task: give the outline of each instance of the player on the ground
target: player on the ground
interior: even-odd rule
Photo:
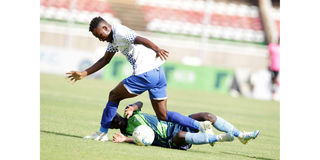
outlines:
[[[190,148],[192,144],[211,144],[213,147],[213,143],[218,142],[233,141],[234,136],[238,138],[241,143],[245,144],[251,139],[255,139],[258,135],[260,131],[258,130],[251,132],[241,132],[237,130],[234,126],[220,117],[207,112],[196,113],[189,116],[192,118],[199,121],[210,121],[214,127],[218,130],[227,133],[216,135],[208,133],[195,133],[199,130],[194,130],[180,125],[175,123],[158,120],[156,116],[144,113],[140,113],[143,103],[141,102],[137,102],[126,107],[124,118],[117,113],[112,122],[110,128],[113,129],[120,129],[121,133],[116,133],[113,137],[113,142],[134,142],[133,138],[126,136],[131,136],[135,128],[140,125],[147,125],[152,128],[155,133],[155,137],[154,142],[151,144],[154,145],[171,148],[182,149],[186,150]]]
[[[73,84],[77,81],[99,70],[109,63],[116,52],[120,51],[127,59],[133,67],[133,75],[125,79],[116,86],[109,94],[109,99],[103,112],[101,122],[100,130],[94,134],[84,137],[86,138],[103,141],[108,141],[107,134],[111,122],[117,111],[120,101],[124,99],[134,97],[148,90],[152,105],[157,117],[161,120],[178,123],[184,126],[199,130],[203,132],[210,132],[211,127],[210,122],[199,122],[176,112],[168,111],[167,108],[167,95],[166,88],[167,84],[164,72],[161,66],[164,63],[168,56],[168,52],[165,50],[160,48],[149,40],[138,35],[132,30],[120,24],[109,25],[102,17],[96,17],[91,20],[89,30],[97,38],[101,41],[105,41],[109,42],[105,55],[89,68],[82,72],[74,71],[68,72],[69,76],[68,77]]]

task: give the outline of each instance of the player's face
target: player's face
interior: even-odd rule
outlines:
[[[110,33],[111,33],[111,29],[108,25],[102,24],[101,24],[95,29],[94,29],[92,33],[93,33],[93,35],[101,41],[107,41],[107,39]]]

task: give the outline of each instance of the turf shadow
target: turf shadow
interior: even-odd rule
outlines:
[[[276,159],[261,157],[259,157],[247,155],[237,153],[225,152],[221,152],[219,153],[229,154],[245,157],[252,158],[260,160],[274,160]]]
[[[83,138],[83,137],[75,135],[68,134],[56,132],[48,131],[44,130],[40,130],[40,132],[50,134],[60,135],[61,136],[65,136],[77,138]]]

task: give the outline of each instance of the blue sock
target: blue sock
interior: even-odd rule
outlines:
[[[165,121],[177,123],[183,126],[188,127],[192,129],[199,130],[199,122],[189,117],[183,115],[177,112],[168,111],[167,116],[167,120]]]
[[[193,133],[187,132],[185,137],[185,141],[190,144],[206,144],[216,142],[218,141],[217,137],[215,135],[204,133]]]
[[[228,133],[229,132],[231,132],[234,136],[238,137],[240,133],[234,126],[222,118],[218,116],[216,116],[216,121],[213,125],[217,130]]]
[[[105,108],[104,109],[103,114],[101,119],[101,123],[100,130],[102,132],[108,132],[108,130],[113,119],[117,112],[118,106],[119,104],[114,103],[110,101],[109,100]]]

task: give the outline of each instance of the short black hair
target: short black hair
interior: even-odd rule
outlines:
[[[119,120],[120,122],[123,117],[118,113],[116,113],[116,114],[111,122],[112,123],[117,123],[118,122],[119,124]]]
[[[95,17],[91,20],[89,28],[90,33],[91,31],[92,33],[94,29],[98,27],[96,26],[100,25],[98,24],[103,21],[106,22],[103,18],[99,16],[100,17]]]

